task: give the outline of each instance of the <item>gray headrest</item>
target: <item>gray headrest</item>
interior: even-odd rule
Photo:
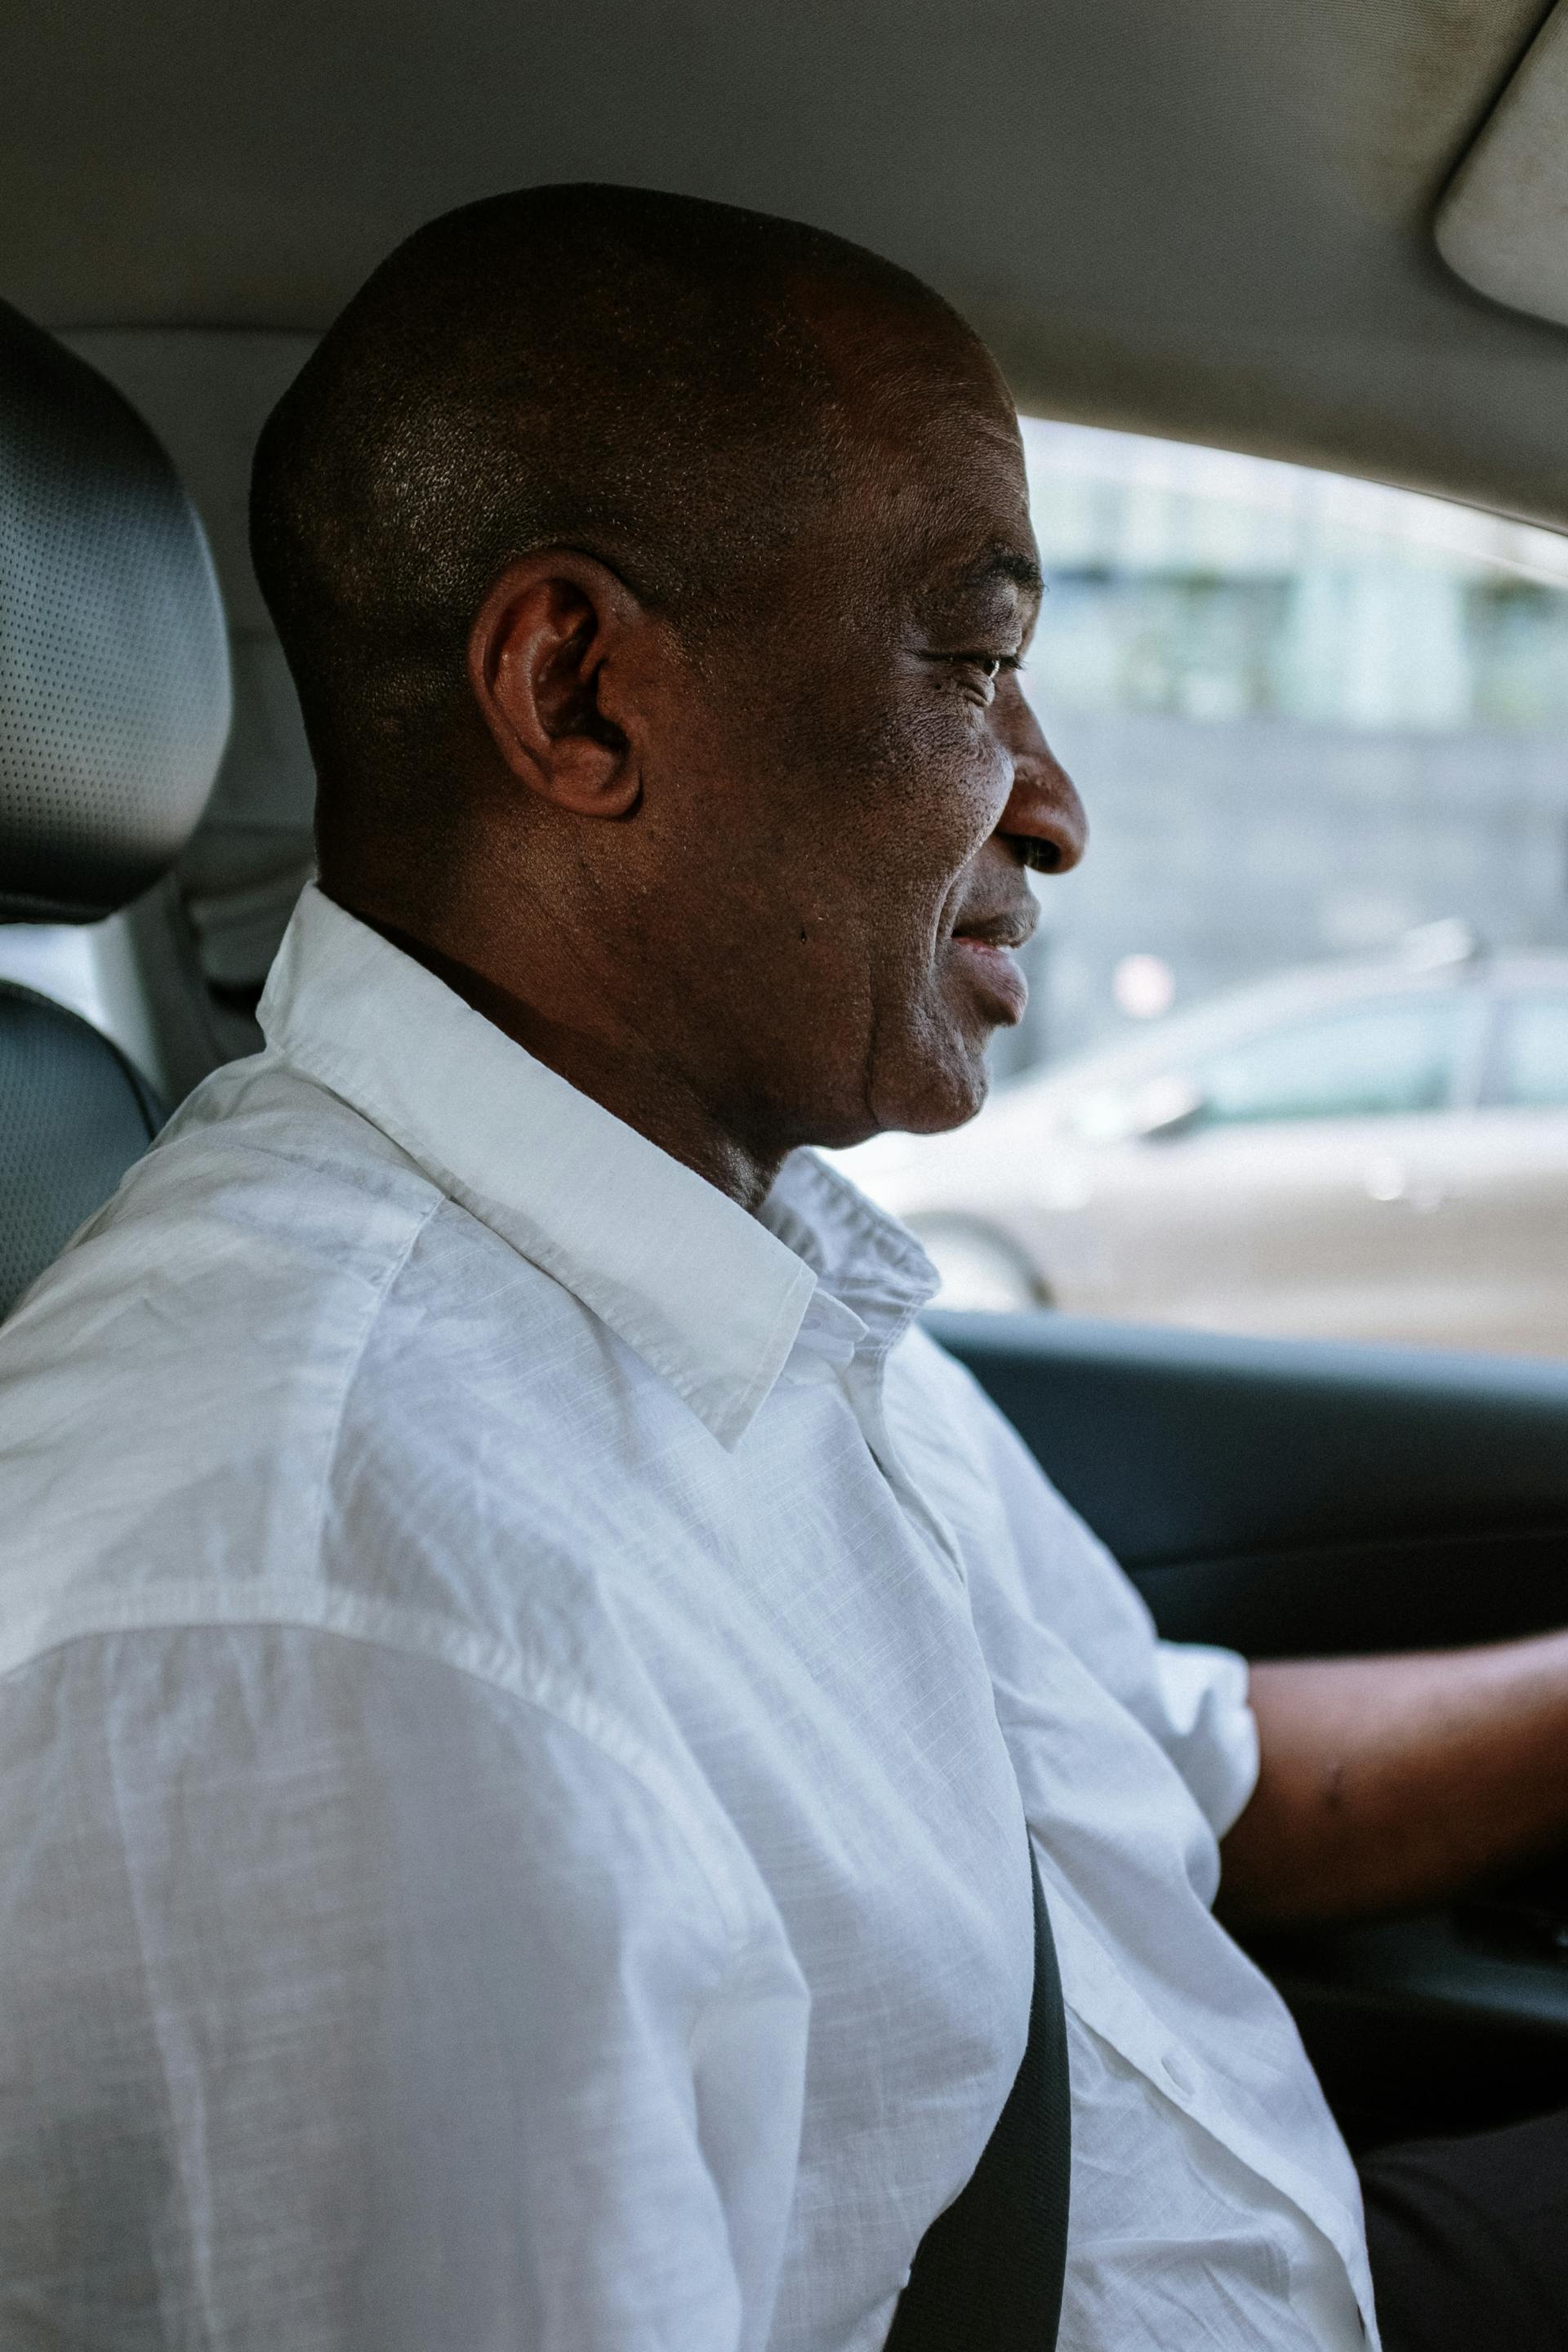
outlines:
[[[104,378],[7,306],[0,303],[0,920],[87,921],[105,916],[145,889],[172,864],[202,813],[223,751],[231,713],[228,658],[221,603],[201,527],[167,457],[149,429]]]

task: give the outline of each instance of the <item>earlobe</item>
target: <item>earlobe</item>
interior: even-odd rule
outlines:
[[[617,819],[630,814],[640,799],[640,778],[623,741],[617,748],[584,735],[574,735],[557,741],[550,797],[556,805],[582,816]]]
[[[622,818],[636,806],[641,790],[638,764],[624,730],[607,719],[599,700],[605,670],[641,610],[628,590],[606,567],[575,551],[549,551],[514,564],[497,581],[473,625],[468,650],[469,685],[500,758],[519,781],[558,807],[584,816]]]

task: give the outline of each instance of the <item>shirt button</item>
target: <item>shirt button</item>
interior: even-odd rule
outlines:
[[[1192,2067],[1178,2052],[1164,2053],[1161,2061],[1162,2070],[1173,2089],[1181,2096],[1191,2096],[1195,2087],[1195,2079]]]

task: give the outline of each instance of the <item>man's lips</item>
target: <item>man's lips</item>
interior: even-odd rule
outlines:
[[[953,940],[1010,950],[1022,948],[1032,936],[1038,919],[1032,899],[1026,907],[1003,911],[988,917],[961,917],[953,925]]]
[[[970,977],[989,1000],[997,1021],[1012,1025],[1021,1020],[1027,1003],[1027,982],[1014,959],[1014,950],[1023,946],[1032,935],[1037,919],[1032,899],[1026,907],[1004,910],[989,916],[964,916],[955,924],[950,942]]]

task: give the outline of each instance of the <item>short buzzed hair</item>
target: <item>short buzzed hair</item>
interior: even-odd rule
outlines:
[[[563,544],[600,558],[692,639],[737,618],[734,593],[748,565],[784,544],[837,483],[836,383],[805,316],[805,289],[827,282],[957,320],[939,298],[900,269],[827,233],[728,206],[637,188],[567,184],[501,194],[447,215],[417,232],[380,267],[334,324],[266,425],[256,457],[251,538],[257,572],[295,678],[323,787],[339,793],[373,786],[379,823],[422,830],[432,775],[475,717],[464,674],[467,636],[486,593],[510,562],[546,546]]]

